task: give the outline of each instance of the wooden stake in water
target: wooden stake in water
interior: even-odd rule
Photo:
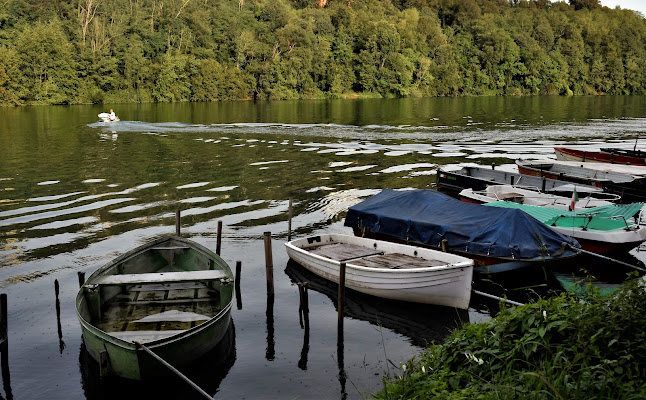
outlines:
[[[273,268],[272,250],[271,243],[271,232],[265,232],[264,235],[265,255],[266,265],[267,293],[268,294],[274,294]]]
[[[221,248],[222,230],[222,220],[218,221],[217,230],[216,252],[217,255],[220,255]]]
[[[176,211],[176,236],[181,236],[180,228],[181,226],[181,220],[180,211],[178,208]]]
[[[0,350],[3,355],[3,361],[7,353],[8,347],[8,316],[7,295],[3,292],[0,296],[0,338],[1,342],[0,345]]]
[[[79,288],[82,287],[85,282],[85,272],[79,271],[78,273],[77,271],[79,286]]]
[[[241,269],[241,261],[236,261],[235,285],[237,309],[240,310],[242,309],[241,293],[240,289]]]
[[[289,199],[288,214],[288,241],[291,241],[292,229],[292,217],[293,213],[292,208],[292,198]]]

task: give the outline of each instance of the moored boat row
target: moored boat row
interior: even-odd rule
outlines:
[[[385,190],[349,208],[344,225],[355,235],[320,234],[294,240],[285,244],[288,256],[311,272],[332,282],[339,282],[342,264],[345,268],[345,284],[349,289],[381,298],[467,309],[471,299],[474,269],[487,265],[518,269],[530,265],[548,266],[580,256],[582,249],[602,254],[628,250],[646,241],[646,227],[642,220],[643,203],[614,204],[641,196],[646,175],[639,167],[623,165],[629,173],[605,166],[588,168],[586,162],[519,162],[519,173],[468,167],[458,172],[438,171],[438,182],[454,189],[470,183],[460,196],[465,200],[488,205],[470,204],[434,190]],[[175,235],[158,239],[124,254],[92,274],[79,291],[76,302],[85,348],[105,372],[136,380],[164,374],[151,352],[178,365],[189,363],[216,345],[228,329],[233,295],[233,274],[225,262],[206,248]],[[536,167],[540,175],[526,175],[524,168]]]

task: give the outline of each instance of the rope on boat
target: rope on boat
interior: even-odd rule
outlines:
[[[140,343],[135,341],[135,345],[145,351],[154,358],[187,383],[206,398],[211,400],[214,398],[187,377],[174,367],[147,347]]]
[[[581,253],[584,253],[589,255],[594,256],[623,265],[627,267],[632,268],[638,270],[642,272],[646,272],[646,269],[630,264],[620,260],[605,256],[592,252],[586,250],[574,248],[572,246],[572,249]]]
[[[517,306],[521,306],[525,304],[517,302],[511,300],[490,294],[475,290],[472,290],[473,293],[486,297],[494,299],[501,301],[503,301],[506,303],[511,304]]]

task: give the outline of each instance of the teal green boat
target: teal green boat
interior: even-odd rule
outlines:
[[[564,210],[520,204],[509,201],[498,201],[484,204],[485,206],[503,208],[512,208],[521,210],[562,234],[575,238],[580,244],[582,249],[599,254],[625,253],[634,248],[646,240],[646,225],[642,216],[642,211],[645,207],[645,203],[634,203],[622,205],[608,205],[590,208],[575,212]]]
[[[167,236],[155,240],[126,253],[94,272],[81,287],[76,298],[77,313],[82,329],[83,341],[88,352],[99,364],[101,377],[109,374],[137,380],[169,374],[168,369],[136,344],[140,343],[175,367],[186,365],[214,347],[225,334],[230,323],[230,313],[234,296],[234,276],[229,266],[217,255],[199,244],[177,236]]]

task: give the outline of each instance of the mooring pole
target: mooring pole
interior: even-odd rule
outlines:
[[[211,400],[214,398],[206,392],[196,384],[174,367],[162,358],[156,354],[151,350],[142,344],[138,342],[134,342],[137,347],[142,349],[158,361],[164,366],[174,373],[206,398]]]
[[[8,318],[7,295],[3,293],[4,294],[0,294],[0,329],[2,330],[0,339],[2,340],[0,347],[0,359],[2,376],[3,386],[7,399],[10,400],[14,398],[11,391],[10,376],[8,357]]]
[[[240,261],[236,261],[235,287],[236,297],[237,309],[240,310],[242,309],[241,293],[240,289],[241,269],[242,262]]]
[[[219,220],[217,226],[217,233],[216,250],[216,254],[219,255],[220,255],[221,248],[222,230],[222,222],[223,221]]]
[[[288,213],[288,241],[291,241],[292,229],[292,218],[293,214],[292,207],[293,202],[291,197],[289,200]]]
[[[85,282],[85,272],[79,271],[77,273],[78,276],[79,288],[82,287]]]
[[[274,294],[273,266],[272,254],[271,239],[271,232],[265,232],[264,235],[265,255],[266,267],[267,293],[268,294]]]
[[[7,357],[8,343],[8,313],[7,298],[7,294],[3,293],[0,296],[0,336],[0,340],[2,341],[0,345],[0,352],[2,352],[3,363]]]
[[[181,220],[180,209],[177,209],[176,212],[176,236],[181,236],[180,227],[181,229]]]

